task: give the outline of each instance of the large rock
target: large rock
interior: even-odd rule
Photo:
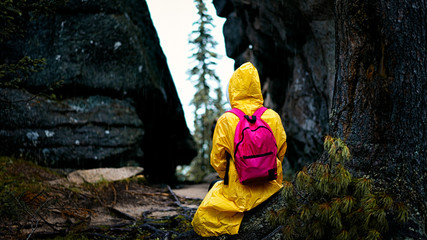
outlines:
[[[260,1],[256,0],[213,0],[218,15],[227,19],[223,27],[227,55],[235,60],[235,68],[247,61],[251,61],[259,70],[264,97],[266,106],[275,109],[281,115],[288,138],[288,152],[287,156],[293,168],[297,169],[304,164],[317,160],[322,152],[323,137],[328,133],[328,119],[334,82],[335,53],[334,14],[334,2],[326,0],[281,1],[273,0]]]
[[[13,40],[3,45],[0,62],[12,62],[23,56],[47,59],[45,69],[34,74],[22,84],[22,90],[0,89],[3,102],[0,113],[0,142],[1,146],[0,154],[25,154],[49,165],[64,167],[99,167],[123,165],[130,161],[143,165],[147,175],[153,179],[164,180],[173,178],[173,172],[177,164],[189,163],[196,153],[195,145],[187,127],[180,102],[145,1],[129,0],[124,1],[108,0],[95,1],[71,0],[54,15],[40,17],[29,24],[24,40]],[[47,94],[45,90],[59,82],[60,84]]]
[[[68,174],[66,179],[71,183],[77,184],[90,183],[94,184],[95,183],[107,181],[107,182],[111,182],[123,180],[133,177],[142,172],[143,169],[140,167],[133,167],[129,167],[113,168],[100,168],[84,170],[79,170],[72,172]]]

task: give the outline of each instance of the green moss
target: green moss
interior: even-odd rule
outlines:
[[[173,218],[173,220],[174,224],[173,224],[175,232],[186,232],[192,230],[193,228],[190,221],[188,219],[181,215],[178,215]]]
[[[58,177],[58,175],[50,170],[39,166],[33,163],[25,161],[22,159],[7,157],[0,157],[0,205],[2,206],[0,209],[0,218],[12,221],[20,219],[26,214],[28,206],[44,200],[42,193],[48,191],[48,188],[44,181],[47,179],[54,179]]]

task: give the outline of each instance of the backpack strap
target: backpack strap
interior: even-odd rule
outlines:
[[[231,155],[227,152],[226,153],[226,159],[227,163],[226,166],[226,170],[224,178],[224,185],[228,185],[229,183],[229,175],[228,175],[230,164]]]
[[[234,114],[239,117],[240,120],[243,119],[246,114],[244,112],[237,108],[234,108],[226,112],[230,112]]]
[[[261,107],[255,111],[255,113],[250,117],[247,115],[241,110],[237,108],[234,108],[226,112],[230,112],[234,114],[240,118],[238,119],[247,118],[248,120],[249,121],[254,120],[253,116],[259,117],[269,108],[267,108],[263,106]]]
[[[269,108],[267,108],[263,106],[261,107],[255,111],[256,112],[252,115],[255,116],[259,118],[263,115],[262,114]]]

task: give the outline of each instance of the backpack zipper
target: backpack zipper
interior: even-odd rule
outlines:
[[[267,152],[267,153],[255,155],[245,156],[243,156],[243,159],[248,159],[261,157],[273,154],[273,152]]]

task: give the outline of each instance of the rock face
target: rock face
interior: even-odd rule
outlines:
[[[12,62],[23,56],[46,59],[45,69],[32,75],[23,85],[24,90],[1,89],[1,97],[3,102],[0,113],[0,154],[25,154],[49,165],[65,167],[93,167],[122,165],[131,160],[141,164],[147,170],[145,174],[152,178],[166,179],[170,178],[177,164],[189,163],[196,153],[193,141],[185,122],[181,105],[145,1],[129,0],[123,1],[109,0],[93,1],[71,0],[53,16],[40,17],[29,24],[24,40],[11,41],[2,46],[3,53],[0,62]],[[45,94],[46,90],[59,82],[59,86]]]
[[[279,0],[213,0],[218,15],[227,19],[223,27],[227,55],[235,60],[235,68],[247,61],[251,61],[259,71],[266,106],[274,109],[281,115],[288,138],[288,151],[287,156],[292,168],[297,169],[304,164],[318,159],[322,151],[323,138],[328,132],[328,119],[334,85],[335,47],[333,1],[325,0],[305,0],[301,1]]]

